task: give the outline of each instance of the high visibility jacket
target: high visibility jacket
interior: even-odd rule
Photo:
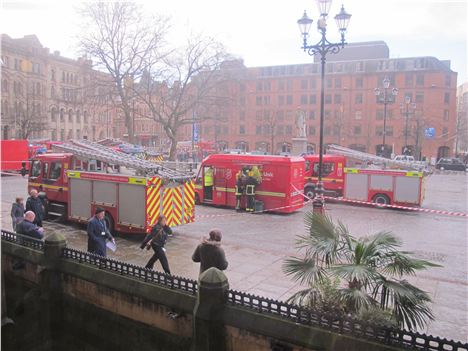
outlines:
[[[257,184],[260,184],[262,179],[261,172],[258,168],[257,166],[253,166],[252,169],[252,175],[255,179],[257,182]]]
[[[212,186],[213,184],[213,170],[210,168],[205,172],[204,177],[204,185],[207,186]]]

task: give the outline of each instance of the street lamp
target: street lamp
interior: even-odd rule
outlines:
[[[319,54],[321,58],[321,85],[320,108],[320,122],[319,145],[319,165],[317,186],[313,203],[313,212],[323,214],[324,203],[323,192],[322,172],[323,160],[323,141],[324,119],[324,93],[325,87],[324,83],[326,56],[329,53],[336,54],[345,46],[345,35],[351,15],[346,12],[342,5],[340,13],[334,17],[341,35],[341,42],[337,43],[332,43],[326,39],[326,23],[332,0],[316,0],[320,15],[317,24],[318,31],[321,35],[319,42],[314,45],[309,45],[307,41],[313,20],[308,17],[305,10],[302,18],[297,21],[303,38],[303,42],[302,49],[311,56]]]
[[[383,90],[379,88],[375,88],[375,94],[377,99],[377,103],[380,103],[384,105],[384,117],[383,136],[383,140],[381,150],[381,157],[387,157],[385,150],[386,127],[387,105],[392,103],[395,101],[395,97],[398,93],[398,89],[393,87],[389,93],[390,81],[387,76],[383,80]]]
[[[404,143],[404,150],[408,150],[408,146],[407,142],[408,136],[408,123],[409,115],[415,114],[414,113],[415,108],[416,110],[416,105],[415,103],[411,104],[411,100],[410,96],[406,96],[405,99],[404,106],[402,103],[400,107],[403,113],[404,111],[405,115],[405,122]],[[410,112],[410,106],[412,110],[413,108],[413,112]]]

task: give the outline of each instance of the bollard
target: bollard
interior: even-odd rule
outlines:
[[[222,351],[226,350],[226,333],[223,318],[224,307],[227,301],[229,285],[228,280],[223,272],[215,268],[210,268],[201,274],[199,278],[199,286],[197,300],[194,310],[193,325],[192,351]]]

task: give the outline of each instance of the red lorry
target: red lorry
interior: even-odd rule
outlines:
[[[291,213],[303,207],[304,199],[301,192],[304,187],[305,162],[302,157],[238,154],[213,154],[204,159],[198,173],[195,183],[196,199],[197,203],[222,206],[234,208],[236,204],[235,188],[236,184],[236,175],[241,169],[256,167],[260,170],[261,182],[256,188],[256,194],[255,199],[263,203],[263,210],[282,213]],[[206,196],[207,192],[205,186],[205,173],[211,166],[213,170],[213,186],[210,200]],[[247,196],[243,195],[240,208],[245,208]]]
[[[1,140],[1,171],[21,171],[22,169],[27,170],[29,166],[27,162],[29,158],[29,149],[27,140]]]

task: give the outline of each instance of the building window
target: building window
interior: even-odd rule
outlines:
[[[330,126],[325,126],[324,131],[324,135],[329,136],[331,134],[331,130]]]
[[[258,96],[256,98],[256,104],[257,106],[261,106],[262,104],[262,97]]]
[[[416,77],[416,85],[421,86],[425,85],[424,84],[424,74],[417,74]]]
[[[358,92],[355,96],[355,104],[362,104],[363,102],[363,94],[359,93]]]
[[[276,116],[276,120],[279,121],[284,121],[284,111],[280,110],[278,112],[277,110]]]
[[[356,78],[355,82],[356,88],[363,88],[363,78]]]
[[[413,96],[412,92],[405,92],[404,96],[404,100],[410,99],[409,100],[409,101],[413,101]]]
[[[301,105],[303,105],[307,104],[308,100],[308,96],[306,95],[301,95],[300,102]]]
[[[445,78],[445,86],[450,87],[451,83],[451,77],[450,75],[446,75]]]
[[[443,116],[444,121],[448,121],[449,119],[449,110],[444,110],[444,118]]]
[[[328,88],[332,88],[332,79],[330,78],[329,77],[326,81],[326,87]]]
[[[239,128],[239,134],[245,134],[245,127],[244,125],[240,125]]]
[[[334,103],[336,104],[340,104],[342,102],[341,98],[341,94],[335,94],[334,97]]]
[[[376,111],[376,119],[379,120],[383,120],[384,115],[384,111],[379,109],[379,110]]]
[[[364,66],[363,62],[357,62],[356,65],[356,71],[359,72],[363,72],[364,70]]]
[[[424,92],[416,92],[415,98],[415,102],[418,103],[423,103],[424,101]]]
[[[256,85],[256,91],[262,91],[263,86],[262,83],[263,82],[257,82]]]
[[[308,88],[308,81],[306,80],[301,80],[301,89],[305,90],[306,89]]]
[[[342,84],[341,85],[342,81],[341,83],[341,78],[335,78],[335,88],[341,88]]]
[[[361,126],[354,126],[353,133],[353,134],[357,136],[360,135],[361,135]]]
[[[245,120],[245,111],[240,111],[239,115],[239,119],[241,120]]]
[[[291,95],[287,95],[287,105],[292,105],[293,103],[293,96]]]
[[[287,125],[286,128],[285,134],[288,135],[292,135],[292,127],[291,125]]]
[[[413,74],[411,73],[406,73],[405,76],[405,86],[408,87],[412,87],[413,85]]]
[[[448,136],[448,128],[444,127],[442,130],[442,136],[445,138],[449,137]]]
[[[315,89],[316,87],[316,80],[317,79],[313,78],[309,80],[309,88],[311,89]]]
[[[450,102],[450,93],[445,93],[444,96],[444,103],[447,104]]]
[[[330,110],[325,110],[324,113],[324,118],[329,119],[331,118],[331,114],[332,115]]]
[[[263,99],[263,104],[265,105],[269,105],[270,103],[270,96],[264,96]]]
[[[361,120],[362,118],[362,111],[355,111],[355,120]]]
[[[261,121],[262,119],[262,112],[261,110],[257,110],[256,113],[256,119],[257,121]]]
[[[325,97],[325,104],[331,104],[332,102],[332,95],[330,94],[326,94]]]
[[[311,110],[309,112],[309,120],[315,120],[315,111]]]
[[[285,96],[281,95],[279,96],[278,97],[278,104],[280,105],[284,105],[284,97]]]
[[[287,85],[286,87],[287,91],[291,91],[293,88],[293,81],[291,80],[287,80]]]
[[[310,95],[309,98],[309,104],[316,104],[316,95],[314,94],[315,95]]]
[[[262,126],[258,125],[256,127],[256,135],[261,135],[262,133]]]
[[[282,91],[285,89],[285,84],[284,80],[279,80],[278,83],[278,88],[281,92]]]
[[[316,128],[313,126],[309,126],[309,135],[311,136],[315,136],[316,132]]]

